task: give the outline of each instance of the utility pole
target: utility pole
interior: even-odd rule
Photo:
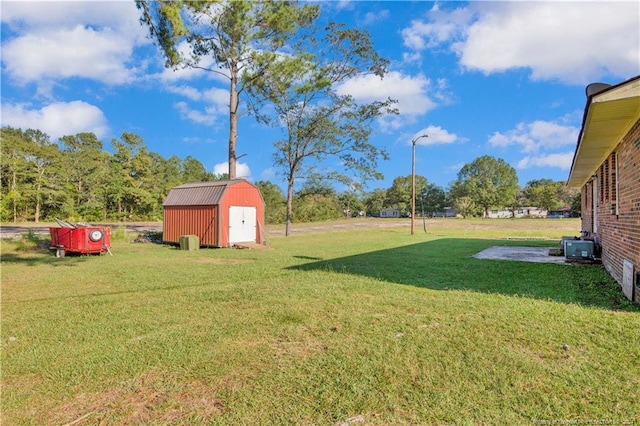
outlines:
[[[416,137],[411,141],[412,143],[412,192],[411,207],[412,205],[411,212],[411,235],[414,235],[415,231],[414,227],[415,217],[415,210],[416,188],[415,163],[415,152],[416,142],[421,138],[427,138],[428,136],[427,134],[423,134]]]

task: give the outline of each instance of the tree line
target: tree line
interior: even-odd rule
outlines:
[[[213,180],[219,178],[207,172],[204,166],[195,158],[188,156],[183,160],[174,155],[167,159],[156,153],[150,152],[140,136],[126,132],[111,141],[112,154],[105,150],[102,142],[92,133],[82,133],[61,137],[57,143],[40,130],[3,127],[0,131],[1,155],[0,219],[5,222],[52,220],[58,218],[73,221],[103,221],[160,220],[162,216],[162,204],[169,190],[181,183]]]
[[[183,159],[173,156],[166,158],[149,150],[140,136],[127,132],[110,141],[111,152],[105,149],[104,143],[91,132],[64,136],[56,142],[40,130],[3,127],[0,131],[1,158],[0,167],[0,218],[2,222],[51,221],[55,218],[71,221],[154,221],[162,219],[162,203],[171,188],[184,183],[227,179],[229,175],[215,175],[207,171],[201,162],[190,156]],[[492,208],[532,206],[550,210],[571,206],[574,211],[580,211],[579,192],[567,189],[563,183],[545,179],[529,181],[523,188],[518,188],[515,170],[501,159],[486,156],[478,158],[461,169],[456,180],[446,189],[429,182],[425,176],[416,176],[416,209],[418,214],[432,215],[452,206],[463,216],[483,216]],[[307,179],[302,187],[293,193],[291,219],[300,222],[325,220],[360,215],[377,216],[383,208],[394,208],[408,214],[411,207],[411,176],[395,177],[390,188],[368,191],[337,191],[327,180]],[[265,200],[267,223],[285,223],[287,219],[287,197],[277,183],[258,180],[257,184]]]
[[[488,156],[482,156],[467,164],[461,168],[455,181],[451,182],[447,188],[428,182],[427,177],[416,175],[416,215],[431,217],[448,209],[453,209],[456,213],[465,217],[487,217],[491,209],[508,209],[515,217],[515,210],[526,207],[535,207],[546,211],[568,209],[574,215],[579,215],[581,208],[581,195],[579,190],[567,188],[564,182],[545,178],[528,181],[524,187],[519,187],[516,171],[503,160]],[[378,216],[383,209],[397,209],[407,217],[411,212],[412,175],[395,177],[390,188],[375,189],[369,192],[347,191],[339,193],[324,181],[310,180],[295,196],[294,220],[302,222],[324,220],[357,215]],[[267,205],[267,223],[279,223],[285,220],[285,198],[278,186],[268,182],[257,182]]]

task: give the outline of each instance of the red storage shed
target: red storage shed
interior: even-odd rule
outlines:
[[[245,180],[238,180],[190,183],[172,188],[163,203],[164,218],[163,223],[163,242],[178,244],[182,235],[197,235],[201,246],[224,247],[239,243],[264,243],[264,201],[258,188]]]

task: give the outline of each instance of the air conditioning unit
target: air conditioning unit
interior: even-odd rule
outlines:
[[[594,250],[594,241],[578,240],[564,240],[564,248],[565,256],[567,260],[591,260],[595,259]]]

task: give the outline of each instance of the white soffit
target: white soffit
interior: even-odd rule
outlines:
[[[579,141],[567,185],[578,188],[582,187],[607,157],[621,142],[624,137],[640,118],[640,79],[636,78],[627,82],[595,95],[591,99],[581,133],[581,137]]]

